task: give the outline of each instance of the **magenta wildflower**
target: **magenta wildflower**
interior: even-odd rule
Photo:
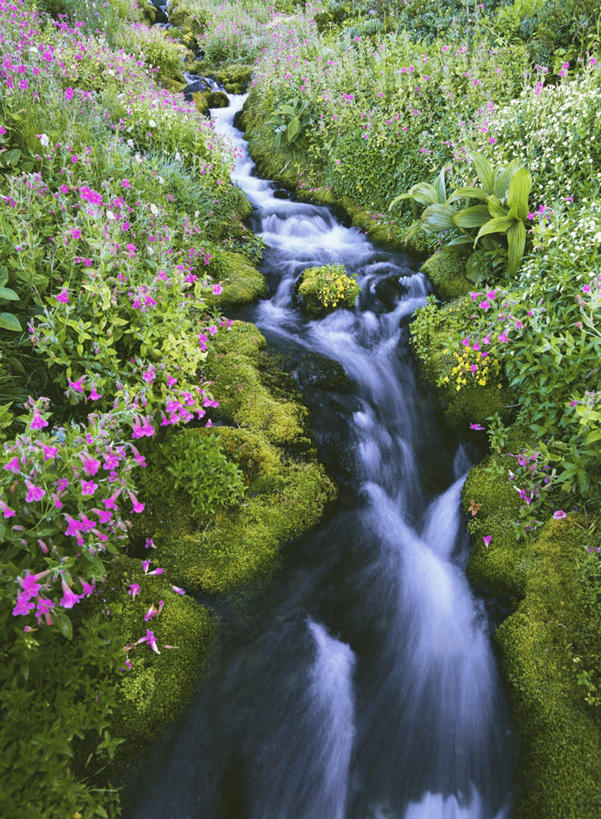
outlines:
[[[471,423],[470,425],[470,429],[478,431],[482,431],[486,428],[481,425],[477,423]]]
[[[179,595],[184,595],[186,594],[185,590],[177,586],[173,585],[171,587],[174,592]]]
[[[134,600],[137,595],[138,595],[141,589],[140,585],[136,583],[133,583],[129,585],[129,589],[128,594],[130,594]]]
[[[32,483],[28,481],[26,481],[28,491],[25,499],[27,503],[34,502],[41,500],[44,496],[46,494],[44,488],[36,486]]]
[[[562,519],[566,517],[567,517],[567,513],[562,510],[558,510],[554,512],[553,517],[555,519]]]
[[[7,504],[2,501],[0,501],[0,507],[2,510],[4,519],[5,518],[9,518],[15,516],[16,513],[15,510],[11,509]]]
[[[488,536],[483,536],[483,540],[486,547],[487,548],[488,548],[492,539],[492,536],[490,535],[486,535]]]
[[[70,388],[76,392],[83,393],[83,383],[86,377],[85,375],[81,376],[76,382],[70,381],[68,383]]]
[[[223,292],[223,288],[221,284],[222,283],[217,283],[217,284],[213,286],[212,291],[213,295],[219,295]]]
[[[10,471],[15,474],[19,474],[19,460],[16,456],[6,464],[4,466],[5,471]]]
[[[63,590],[63,596],[60,601],[60,605],[64,608],[69,609],[76,605],[81,600],[83,595],[78,595],[73,592],[71,588],[67,584],[63,577],[61,583]]]
[[[43,451],[44,455],[44,460],[47,461],[52,459],[57,456],[58,452],[58,447],[49,446],[42,443],[41,447]]]
[[[43,418],[35,408],[34,411],[33,418],[29,427],[33,430],[39,430],[43,428],[48,426],[48,421]]]

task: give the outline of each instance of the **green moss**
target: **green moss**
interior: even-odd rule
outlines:
[[[223,283],[223,292],[218,296],[209,297],[211,301],[223,308],[239,306],[251,303],[264,296],[267,290],[264,277],[248,260],[245,256],[234,252],[225,252],[220,260],[220,277]]]
[[[515,613],[502,624],[496,635],[499,644],[521,742],[520,768],[523,776],[523,787],[517,792],[512,815],[518,819],[540,816],[552,819],[577,819],[601,816],[601,734],[598,714],[583,702],[582,693],[577,685],[571,649],[586,626],[588,615],[576,592],[576,560],[582,549],[582,529],[573,515],[563,520],[548,522],[531,546],[531,559],[526,578],[525,597]]]
[[[303,307],[309,315],[317,316],[324,315],[340,307],[352,308],[360,291],[360,287],[355,279],[348,275],[342,265],[325,265],[327,266],[307,268],[302,274],[299,280],[298,293],[302,300]]]
[[[178,93],[182,91],[185,86],[185,82],[181,79],[179,73],[177,77],[167,76],[161,76],[161,85],[165,87],[167,90]]]
[[[112,562],[105,593],[107,608],[120,629],[124,646],[132,646],[127,654],[132,666],[131,670],[124,670],[120,683],[121,696],[118,709],[114,716],[114,733],[127,739],[120,758],[131,758],[143,747],[154,741],[161,730],[179,714],[194,692],[202,675],[206,658],[214,636],[215,620],[207,608],[199,604],[189,595],[181,596],[171,589],[172,578],[167,574],[153,576],[144,574],[138,561],[120,555]],[[147,643],[133,644],[146,634],[148,628],[155,634],[160,654],[156,654]],[[143,617],[152,605],[158,609],[160,599],[165,603],[159,615],[146,622]],[[126,592],[132,582],[140,585],[140,592],[135,599]]]
[[[467,294],[472,287],[471,283],[467,278],[465,268],[466,261],[471,249],[464,245],[450,245],[443,248],[428,259],[421,268],[423,273],[428,276],[437,294],[445,301],[452,300]]]
[[[201,114],[205,115],[209,112],[208,96],[206,92],[202,92],[193,92],[191,95],[197,109]]]
[[[307,411],[298,400],[287,400],[282,397],[274,396],[273,383],[269,383],[269,389],[263,382],[264,376],[257,364],[267,372],[274,369],[267,357],[256,354],[266,344],[259,331],[252,325],[236,322],[229,332],[221,335],[220,339],[213,347],[206,364],[206,375],[215,382],[214,393],[220,404],[220,414],[223,420],[229,423],[263,432],[266,438],[273,443],[300,448],[307,448],[309,441],[306,432]]]
[[[460,344],[464,329],[469,323],[472,306],[470,299],[466,297],[439,307],[432,303],[419,310],[411,326],[411,343],[425,379],[437,389],[446,414],[451,424],[463,430],[472,422],[482,423],[489,417],[497,413],[505,420],[511,416],[511,394],[500,376],[490,377],[486,385],[480,385],[469,375],[466,384],[459,384],[451,372],[457,364],[456,354],[463,349]]]
[[[523,595],[530,558],[525,542],[518,543],[511,527],[511,522],[516,519],[521,502],[517,493],[508,478],[508,470],[513,466],[508,456],[494,454],[470,471],[462,493],[464,507],[469,520],[468,527],[472,535],[473,544],[468,565],[468,577],[476,587],[509,604]],[[480,505],[476,515],[472,516],[470,510],[473,504]],[[483,536],[491,536],[490,546],[485,547]]]
[[[242,64],[232,64],[219,70],[216,75],[218,80],[225,88],[230,93],[238,94],[244,92],[247,88],[254,70],[254,66]]]

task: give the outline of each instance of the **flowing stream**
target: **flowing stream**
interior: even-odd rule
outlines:
[[[456,440],[427,391],[416,381],[407,345],[409,316],[427,299],[428,283],[408,258],[380,250],[355,228],[345,227],[328,208],[295,202],[273,183],[257,177],[244,138],[232,124],[246,97],[230,96],[230,107],[212,111],[217,130],[232,139],[240,153],[233,179],[254,205],[253,226],[268,245],[262,266],[271,295],[245,312],[286,360],[309,404],[320,453],[341,486],[342,500],[322,525],[287,548],[282,573],[260,627],[238,641],[199,692],[185,719],[165,736],[140,783],[130,789],[127,815],[143,818],[215,819],[500,819],[509,815],[511,776],[511,727],[489,640],[489,621],[483,603],[473,595],[464,574],[468,545],[460,508],[460,492],[471,462],[469,448]],[[320,320],[308,320],[295,304],[294,281],[306,267],[340,262],[357,276],[362,290],[355,310],[340,309]],[[328,361],[343,367],[349,379],[332,388]]]

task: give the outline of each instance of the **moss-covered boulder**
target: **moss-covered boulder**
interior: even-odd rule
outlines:
[[[470,347],[462,346],[460,342],[473,310],[471,299],[464,297],[439,307],[432,301],[419,310],[411,326],[411,344],[425,379],[438,389],[439,395],[449,421],[459,429],[466,429],[470,423],[483,423],[489,417],[497,413],[505,420],[511,418],[511,394],[503,378],[500,364],[495,358],[493,350],[484,359]],[[471,371],[474,365],[478,368]]]
[[[144,525],[146,529],[138,538],[153,537],[159,548],[157,553],[170,578],[186,588],[214,594],[241,589],[266,580],[277,566],[281,544],[317,524],[336,492],[317,459],[307,428],[307,412],[291,379],[279,370],[265,351],[265,339],[254,325],[236,321],[230,330],[217,336],[206,363],[205,376],[214,381],[213,393],[220,404],[215,419],[220,424],[212,430],[181,430],[182,452],[186,451],[186,440],[200,434],[218,434],[223,452],[241,471],[245,484],[244,498],[234,506],[220,505],[211,515],[195,515],[190,489],[176,487],[167,469],[164,453],[153,451],[148,457],[149,465],[142,477],[142,494],[147,504]]]
[[[460,245],[450,245],[443,248],[429,258],[424,264],[421,269],[424,274],[428,276],[437,294],[445,301],[453,300],[467,294],[472,287],[472,283],[468,279],[466,275],[466,262],[471,250],[470,246]]]
[[[585,702],[586,689],[579,685],[579,675],[587,666],[597,668],[601,649],[601,618],[598,605],[591,606],[591,589],[582,583],[583,521],[571,515],[563,520],[551,520],[530,546],[531,557],[526,575],[524,598],[515,612],[501,625],[496,634],[519,735],[522,782],[516,793],[512,815],[516,819],[530,819],[535,816],[551,819],[591,819],[601,815],[601,721],[598,707]]]
[[[248,86],[254,70],[254,66],[242,64],[234,64],[224,67],[219,70],[216,75],[217,79],[225,88],[228,93],[239,94],[244,93]]]
[[[106,608],[120,629],[124,650],[119,706],[114,717],[114,734],[126,738],[124,752],[129,760],[142,748],[155,741],[156,737],[184,708],[198,685],[215,631],[215,619],[206,607],[198,603],[188,594],[180,594],[173,590],[174,581],[156,559],[148,570],[163,569],[161,574],[144,573],[141,560],[120,556],[112,562],[104,596]],[[137,642],[142,638],[148,638],[148,630],[156,640],[156,651],[149,641]],[[153,606],[158,613],[145,620]],[[149,551],[148,558],[155,558],[154,549]],[[136,586],[140,589],[135,595],[126,590],[134,591]]]
[[[246,257],[239,253],[228,251],[220,255],[218,275],[223,285],[223,291],[218,295],[212,295],[208,297],[208,301],[224,309],[240,306],[251,303],[264,296],[267,291],[265,280],[262,274],[250,263]]]
[[[308,268],[300,276],[297,292],[301,299],[303,308],[309,315],[316,316],[324,315],[340,307],[352,308],[360,292],[360,287],[356,279],[348,275],[343,265],[339,264]]]

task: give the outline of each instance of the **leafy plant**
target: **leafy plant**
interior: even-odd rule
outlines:
[[[275,135],[276,145],[279,149],[284,136],[287,145],[294,144],[303,134],[306,129],[311,125],[314,119],[314,111],[310,100],[304,97],[297,97],[289,100],[279,103],[267,124],[271,127]]]

